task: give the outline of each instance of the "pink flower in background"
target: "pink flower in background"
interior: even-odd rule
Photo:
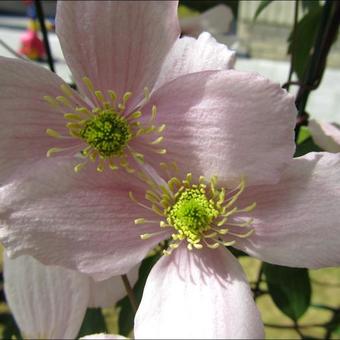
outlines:
[[[9,259],[5,254],[4,259],[4,288],[7,302],[23,337],[33,339],[68,339],[75,338],[78,334],[86,312],[87,308],[110,307],[114,306],[117,301],[124,297],[125,291],[121,278],[115,277],[100,282],[96,282],[88,276],[75,271],[55,266],[45,266],[30,256],[22,256],[15,259]],[[136,282],[139,270],[135,267],[129,274],[129,278],[132,283]]]
[[[334,123],[321,122],[313,119],[309,121],[308,127],[315,143],[324,150],[330,152],[337,153],[335,152],[340,152],[340,128],[338,124]]]

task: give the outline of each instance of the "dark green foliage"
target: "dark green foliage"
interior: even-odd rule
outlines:
[[[119,321],[119,334],[126,336],[129,336],[129,334],[133,328],[134,320],[134,312],[132,308],[129,300],[127,296],[120,300],[116,306],[120,308]],[[158,260],[160,256],[157,254],[147,258],[143,261],[139,270],[139,276],[138,280],[133,288],[136,298],[138,304],[140,303],[142,296],[147,277],[153,266]]]
[[[261,1],[255,13],[254,18],[253,20],[255,21],[262,11],[269,5],[274,1],[272,0],[261,0]]]
[[[288,39],[288,53],[292,54],[293,68],[297,75],[300,80],[303,79],[304,74],[309,61],[309,57],[316,39],[316,35],[319,29],[319,26],[323,8],[316,1],[313,6],[309,6],[309,10],[297,24],[295,34],[291,33]]]
[[[82,336],[98,333],[107,332],[107,329],[104,317],[100,308],[88,308],[80,330],[77,338],[84,337]]]
[[[294,321],[296,321],[305,313],[309,306],[311,301],[311,287],[308,270],[303,268],[292,268],[280,266],[264,263],[263,269],[267,282],[269,293],[277,307],[286,315]]]

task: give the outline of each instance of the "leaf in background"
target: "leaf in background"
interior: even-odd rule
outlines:
[[[255,21],[262,11],[272,2],[274,1],[272,0],[261,0],[261,1],[256,11],[254,16],[253,21]]]
[[[131,305],[127,296],[120,300],[116,306],[120,308],[119,319],[119,335],[129,336],[129,335],[133,328],[134,320],[134,313],[132,309]],[[133,288],[136,298],[138,304],[140,303],[147,278],[153,266],[158,260],[160,256],[158,253],[145,259],[142,263],[139,270],[139,275],[138,280]]]
[[[308,270],[303,268],[291,268],[264,263],[263,269],[266,277],[269,292],[275,304],[282,312],[293,320],[296,321],[305,313],[309,306],[311,301],[311,287]]]
[[[297,139],[297,144],[301,144],[302,143],[306,140],[311,137],[311,134],[308,127],[304,126],[301,126],[299,133],[298,140]]]
[[[303,17],[297,24],[295,33],[294,42],[293,39],[293,31],[290,35],[288,39],[288,54],[293,54],[293,68],[297,75],[300,80],[302,79],[306,68],[308,63],[308,58],[310,54],[315,40],[319,25],[323,7],[319,5],[314,5]]]
[[[317,7],[320,6],[319,0],[302,0],[302,7],[304,11],[308,11],[312,10]]]
[[[296,146],[296,150],[294,156],[295,157],[299,157],[304,155],[310,152],[316,152],[323,151],[320,147],[315,144],[311,136]]]
[[[88,308],[85,315],[82,325],[77,338],[83,337],[83,336],[92,334],[101,333],[105,333],[107,332],[107,328],[104,317],[100,308]]]
[[[2,330],[1,335],[1,339],[23,339],[23,338],[20,333],[20,330],[19,330],[13,317],[10,313],[0,313],[0,323]]]

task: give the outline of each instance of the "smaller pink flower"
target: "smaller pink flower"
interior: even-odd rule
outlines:
[[[340,152],[340,128],[338,124],[332,123],[322,122],[312,119],[309,122],[308,127],[315,143],[324,150],[330,152],[337,153],[335,152]]]
[[[88,307],[96,308],[101,307],[105,308],[114,306],[116,302],[126,295],[122,281],[120,277],[114,277],[100,282],[96,282],[88,276],[75,271],[56,266],[45,266],[30,256],[24,256],[14,259],[9,259],[5,254],[4,259],[4,286],[7,302],[23,337],[31,339],[71,339],[76,337],[79,331]],[[138,271],[135,267],[129,274],[130,282],[135,283],[138,276]]]
[[[264,338],[263,326],[240,265],[225,247],[233,246],[270,263],[295,267],[317,268],[340,265],[340,258],[338,230],[339,225],[340,181],[339,174],[340,156],[327,153],[311,153],[303,157],[293,159],[290,166],[283,173],[279,182],[274,185],[251,185],[246,188],[243,179],[236,188],[218,182],[214,176],[208,181],[202,176],[197,178],[170,165],[166,169],[161,179],[149,168],[152,178],[146,179],[150,187],[142,201],[138,202],[130,192],[131,199],[155,212],[153,217],[135,219],[136,224],[159,225],[159,230],[141,235],[142,240],[162,235],[168,241],[165,256],[153,267],[145,285],[142,301],[135,318],[135,334],[137,338]]]
[[[199,15],[196,15],[180,19],[180,23],[182,34],[191,36],[196,37],[201,33],[205,31],[209,32],[213,35],[224,34],[228,33],[230,29],[230,26],[233,20],[233,15],[232,11],[229,7],[224,4],[219,4],[207,10]]]
[[[0,133],[0,182],[4,183],[30,168],[44,164],[54,166],[47,157],[55,156],[68,160],[69,166],[77,172],[86,167],[90,178],[103,171],[124,169],[129,173],[135,172],[140,163],[159,163],[166,152],[176,152],[176,145],[165,136],[170,135],[179,139],[181,134],[174,122],[163,123],[168,112],[158,106],[171,104],[171,94],[164,92],[155,105],[153,96],[157,90],[174,81],[179,89],[185,82],[182,77],[188,74],[210,70],[230,69],[233,65],[235,52],[216,42],[207,32],[197,39],[187,38],[179,39],[179,25],[177,15],[177,1],[59,1],[57,7],[56,30],[66,62],[78,89],[72,89],[57,75],[32,63],[0,57],[0,115],[3,127]],[[88,164],[94,164],[97,171],[89,171]],[[112,176],[120,175],[116,172]]]

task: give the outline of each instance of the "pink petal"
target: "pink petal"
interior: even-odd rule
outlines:
[[[143,94],[143,88],[147,86],[151,89],[166,55],[179,34],[179,26],[177,16],[177,1],[161,1],[157,2],[143,1],[104,1],[99,3],[95,1],[60,1],[57,8],[56,29],[66,61],[70,68],[79,88],[85,90],[81,78],[85,76],[90,78],[96,88],[103,91],[114,90],[120,95],[127,91],[137,94]]]
[[[280,183],[276,185],[249,188],[242,196],[245,201],[258,203],[251,215],[254,219],[255,233],[239,247],[250,254],[268,262],[286,266],[316,268],[331,266],[336,266],[340,264],[340,235],[339,231],[340,211],[340,154],[320,153],[312,153],[293,160],[291,166],[286,170]]]
[[[95,281],[92,279],[90,279],[90,299],[88,307],[95,308],[101,307],[102,308],[107,308],[112,307],[121,299],[127,294],[122,280],[121,276],[114,276],[114,277],[101,281]],[[132,287],[137,281],[139,266],[135,266],[127,275],[127,276]]]
[[[224,4],[219,4],[202,13],[201,15],[197,15],[184,18],[180,20],[180,24],[182,32],[182,34],[193,36],[198,36],[202,31],[207,31],[213,34],[224,34],[228,32],[231,24],[233,20],[233,14],[230,8]]]
[[[167,150],[168,160],[175,160],[180,168],[187,172],[192,172],[207,176],[216,175],[223,181],[239,180],[241,176],[245,177],[247,183],[272,183],[278,181],[282,171],[290,161],[295,148],[293,131],[296,113],[294,98],[279,86],[256,74],[231,71],[209,71],[183,76],[165,85],[154,93],[149,102],[157,106],[159,123],[166,123],[166,128],[164,134],[164,146]],[[160,161],[155,156],[155,165]],[[187,167],[190,160],[190,168]]]
[[[335,152],[340,152],[340,128],[334,124],[330,123],[320,122],[313,119],[309,121],[308,127],[310,131],[313,138],[314,142],[324,150],[330,152],[337,153]]]
[[[184,37],[177,40],[173,47],[170,51],[164,63],[155,87],[158,88],[164,84],[185,74],[210,70],[224,70],[233,68],[235,61],[235,52],[229,49],[226,45],[218,43],[208,32],[204,32],[196,39],[188,37]]]
[[[59,267],[43,265],[33,258],[29,256],[22,256],[13,260],[4,255],[4,284],[7,302],[24,338],[37,339],[71,339],[76,337],[81,326],[86,310],[89,297],[89,285],[88,278],[82,274]]]
[[[0,148],[0,183],[4,183],[7,177],[20,168],[28,166],[32,164],[38,160],[46,157],[47,150],[53,146],[53,139],[46,134],[46,129],[51,128],[57,130],[65,125],[63,114],[50,107],[42,98],[47,95],[54,97],[59,96],[61,91],[59,86],[63,83],[62,79],[53,73],[33,63],[9,58],[0,57],[0,110],[1,124],[0,139],[1,143]]]
[[[116,275],[126,273],[144,258],[148,251],[161,240],[167,237],[166,232],[147,240],[141,240],[140,235],[145,233],[160,232],[158,224],[142,225],[134,225],[134,219],[143,217],[155,219],[155,214],[146,210],[130,200],[127,193],[131,190],[139,200],[144,193],[131,177],[122,173],[118,175],[110,170],[101,174],[95,171],[95,167],[89,169],[76,175],[69,166],[69,161],[59,157],[53,162],[38,164],[31,172],[0,189],[0,238],[12,257],[22,254],[29,254],[37,258],[45,264],[59,265],[80,271],[91,275],[97,280],[103,280]]]
[[[174,251],[172,255],[161,258],[151,271],[144,289],[143,297],[135,318],[135,334],[136,338],[223,338],[256,338],[261,339],[264,335],[261,319],[242,269],[235,258],[226,249],[194,251],[190,252],[183,246]]]
[[[98,334],[93,334],[82,337],[79,339],[95,339],[99,340],[103,339],[129,339],[125,337],[120,335],[110,334],[100,333],[96,333]]]

